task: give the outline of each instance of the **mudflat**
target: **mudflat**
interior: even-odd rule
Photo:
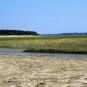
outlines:
[[[87,87],[87,61],[86,59],[74,58],[59,58],[55,57],[39,56],[20,56],[4,55],[0,55],[0,87]]]

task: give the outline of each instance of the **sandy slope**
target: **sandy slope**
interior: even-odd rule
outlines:
[[[79,59],[71,59],[73,58],[65,59],[59,58],[45,57],[41,57],[35,56],[37,57],[33,56],[34,57],[26,56],[18,56],[4,55],[0,55],[0,87],[87,87],[87,60]]]

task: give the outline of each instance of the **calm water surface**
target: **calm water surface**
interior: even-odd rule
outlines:
[[[71,54],[57,53],[41,53],[27,52],[22,52],[22,50],[20,49],[0,49],[0,54],[4,54],[7,55],[5,54],[10,55],[18,55],[31,56],[53,56],[63,58],[87,58],[87,54]]]

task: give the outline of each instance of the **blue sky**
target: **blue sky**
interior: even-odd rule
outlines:
[[[53,34],[71,32],[69,33],[78,32],[87,32],[87,0],[0,0],[0,29],[9,29],[22,30],[31,31],[35,31],[40,34]]]

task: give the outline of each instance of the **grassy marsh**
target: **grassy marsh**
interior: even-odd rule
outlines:
[[[24,51],[27,52],[39,52],[54,53],[87,53],[87,36],[51,36],[49,37],[0,37],[0,48],[6,48],[25,49]]]

